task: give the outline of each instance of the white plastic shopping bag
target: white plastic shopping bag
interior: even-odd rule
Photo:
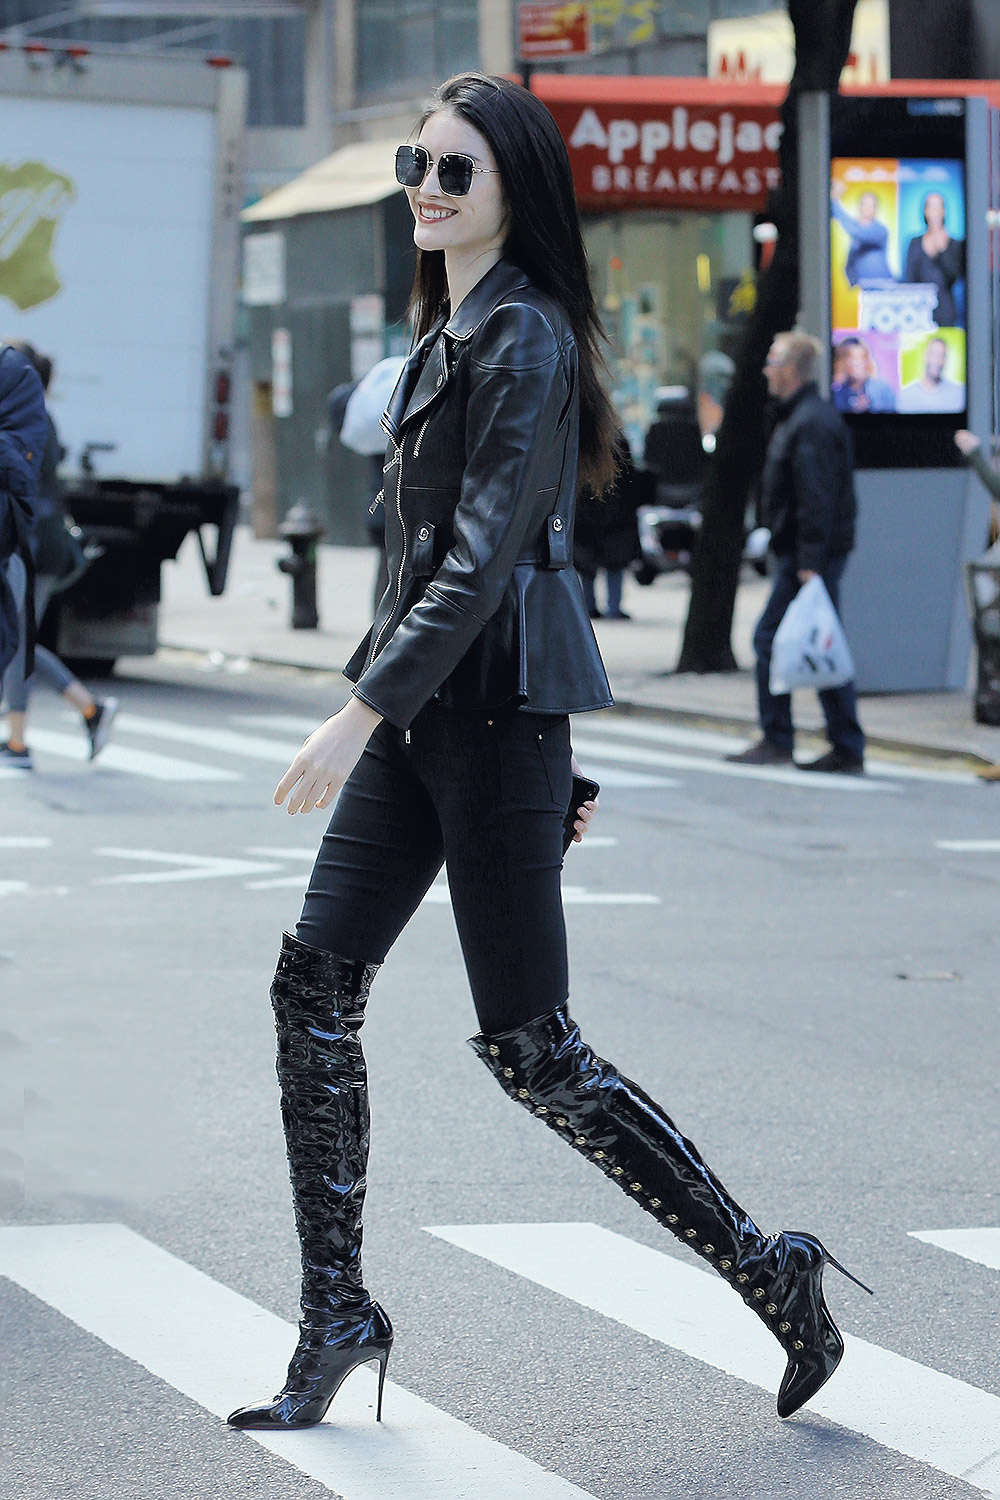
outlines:
[[[802,586],[782,618],[773,641],[769,681],[772,694],[784,694],[801,687],[811,687],[819,691],[844,685],[854,679],[854,666],[842,625],[821,577],[817,574]]]
[[[363,455],[384,454],[388,437],[381,426],[381,417],[392,395],[405,362],[404,356],[389,356],[376,364],[358,383],[347,402],[339,436],[342,443],[351,450]]]

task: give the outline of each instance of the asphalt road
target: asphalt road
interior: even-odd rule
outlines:
[[[842,1367],[814,1407],[781,1424],[772,1397],[781,1368],[740,1301],[603,1178],[506,1099],[463,1043],[475,1024],[443,883],[417,914],[376,981],[365,1032],[374,1110],[365,1275],[397,1326],[383,1428],[374,1427],[368,1374],[352,1377],[321,1430],[264,1446],[223,1426],[219,1412],[279,1388],[296,1312],[296,1255],[277,1109],[268,985],[282,928],[293,923],[323,815],[291,820],[269,802],[289,748],[345,697],[341,678],[287,671],[206,672],[198,660],[173,653],[120,679],[121,727],[102,762],[85,764],[79,730],[53,699],[37,699],[37,772],[0,780],[0,1179],[0,1341],[5,1405],[0,1493],[8,1500],[192,1499],[507,1500],[589,1495],[605,1500],[951,1500],[1000,1491],[1000,1372],[996,1359],[1000,1248],[997,986],[1000,790],[965,777],[884,764],[865,782],[723,771],[716,738],[610,716],[576,726],[581,758],[606,785],[592,842],[570,852],[565,873],[575,1012],[590,1042],[663,1102],[763,1228],[809,1228],[876,1291],[874,1299],[828,1272],[827,1296],[852,1341]]]

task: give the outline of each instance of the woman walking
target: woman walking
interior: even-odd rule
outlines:
[[[40,473],[36,523],[33,544],[35,560],[34,586],[31,599],[23,599],[19,648],[2,679],[2,697],[8,723],[8,737],[0,746],[0,763],[30,771],[34,766],[25,735],[30,692],[41,681],[78,711],[88,737],[91,761],[104,749],[119,703],[115,697],[96,699],[54,652],[36,642],[34,649],[34,670],[30,677],[26,673],[27,610],[32,608],[39,629],[53,596],[66,587],[74,574],[76,562],[67,528],[70,519],[64,502],[58,468],[65,455],[51,413],[46,407],[47,432]],[[51,359],[23,341],[13,344],[31,360],[47,394],[54,368]]]
[[[587,1047],[569,1014],[566,945],[560,890],[563,824],[571,799],[570,713],[606,707],[612,700],[570,553],[577,482],[603,489],[613,480],[614,418],[598,378],[599,336],[566,151],[548,110],[525,90],[503,79],[466,74],[445,83],[421,124],[417,142],[397,151],[397,171],[414,215],[418,262],[412,307],[417,340],[386,413],[385,506],[391,581],[368,637],[346,670],[355,685],[349,704],[309,736],[274,794],[293,813],[328,807],[343,786],[318,856],[295,935],[286,934],[271,992],[278,1033],[278,1074],[302,1264],[300,1337],[282,1390],[270,1401],[232,1413],[234,1427],[293,1429],[320,1421],[347,1372],[377,1360],[382,1382],[393,1336],[389,1319],[363,1286],[360,1258],[369,1122],[365,1067],[359,1035],[370,985],[383,959],[446,861],[453,908],[481,1029],[470,1044],[509,1095],[563,1137],[726,1278],[770,1328],[789,1356],[777,1409],[787,1416],[817,1391],[839,1362],[844,1346],[822,1297],[825,1250],[811,1235],[763,1235],[657,1104]],[[576,838],[583,837],[594,806],[576,811]]]

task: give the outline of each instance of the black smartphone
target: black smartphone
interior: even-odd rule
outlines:
[[[575,824],[580,806],[585,802],[597,800],[601,787],[597,782],[585,777],[574,775],[572,779],[572,792],[570,805],[564,820],[563,831],[563,853],[565,854],[573,841],[575,833]]]

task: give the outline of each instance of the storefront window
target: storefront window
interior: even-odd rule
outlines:
[[[751,215],[736,213],[685,213],[627,212],[585,218],[584,230],[597,303],[610,341],[608,360],[612,381],[612,396],[635,457],[641,456],[645,434],[655,415],[659,392],[664,386],[685,387],[697,404],[701,430],[711,438],[721,418],[721,407],[735,350],[752,307],[754,294]]]

